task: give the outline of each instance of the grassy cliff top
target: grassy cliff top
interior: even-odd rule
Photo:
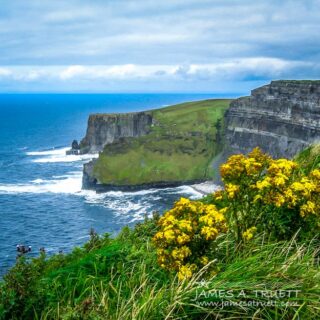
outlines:
[[[224,103],[227,101],[231,103],[232,99],[206,99],[208,100],[203,100],[190,102],[186,102],[160,108],[156,109],[151,109],[139,111],[127,112],[97,113],[93,113],[88,117],[112,116],[123,115],[143,113],[149,113],[154,115],[159,113],[164,114],[170,115],[170,117],[177,117],[181,115],[181,114],[185,114],[196,110],[199,111],[204,110],[211,106],[213,102],[217,103],[219,102]]]
[[[133,185],[150,184],[164,182],[179,182],[205,180],[213,176],[209,166],[212,160],[222,149],[222,137],[220,137],[220,131],[223,126],[223,116],[230,103],[231,99],[216,99],[185,103],[151,111],[154,119],[154,123],[149,134],[138,138],[126,138],[105,147],[94,167],[94,176],[101,184],[116,185]]]
[[[315,144],[311,146],[302,151],[296,155],[295,160],[301,164],[302,168],[308,172],[309,171],[315,169],[319,169],[320,167],[320,144]]]

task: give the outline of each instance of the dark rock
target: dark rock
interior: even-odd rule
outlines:
[[[81,149],[80,148],[80,147],[77,140],[73,140],[72,145],[72,149],[77,150]]]
[[[66,151],[66,155],[79,155],[80,153],[80,151],[76,149],[71,149]]]
[[[97,181],[98,180],[93,177],[93,170],[96,159],[94,159],[89,162],[85,164],[84,164],[83,168],[82,187],[83,189],[94,190],[96,189]]]
[[[190,185],[202,183],[207,181],[206,179],[187,181],[172,181],[170,182],[166,181],[154,183],[141,184],[137,185],[126,185],[104,184],[100,184],[96,179],[92,179],[90,175],[85,175],[84,173],[83,178],[83,189],[93,190],[98,193],[102,193],[110,191],[121,191],[125,192],[136,191],[150,189],[171,188],[178,187],[182,185]]]
[[[135,113],[113,114],[100,114],[90,115],[89,117],[86,135],[84,139],[80,143],[79,147],[82,153],[97,153],[103,150],[104,146],[124,137],[137,137],[149,134],[153,121],[151,113],[147,112],[137,112]]]
[[[258,146],[264,151],[275,157],[292,157],[306,147],[320,140],[320,81],[272,81],[271,84],[253,90],[250,97],[245,97],[234,100],[231,104],[225,116],[226,126],[226,130],[225,134],[228,147],[225,151],[229,154],[249,151],[253,148]]]
[[[66,151],[66,155],[79,155],[80,153],[80,147],[77,140],[73,140],[72,144],[71,145],[71,149]]]

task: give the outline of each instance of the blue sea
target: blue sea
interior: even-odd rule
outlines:
[[[0,101],[0,277],[14,264],[16,257],[16,244],[32,245],[31,256],[39,255],[39,247],[44,247],[49,255],[60,251],[67,252],[87,241],[90,228],[94,228],[100,234],[108,232],[114,235],[125,225],[131,226],[156,210],[162,212],[171,206],[175,200],[182,196],[197,198],[202,195],[189,186],[184,186],[159,190],[153,189],[134,192],[121,192],[117,191],[97,194],[93,191],[81,190],[82,164],[91,159],[92,155],[66,156],[65,152],[69,147],[73,139],[80,140],[85,134],[89,113],[130,112],[151,109],[182,102],[212,98],[215,95],[177,94],[0,94]]]

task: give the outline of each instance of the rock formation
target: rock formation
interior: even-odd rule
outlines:
[[[100,114],[90,116],[86,136],[80,143],[80,153],[94,153],[99,152],[99,157],[84,165],[83,172],[83,189],[93,189],[99,192],[110,190],[134,190],[155,187],[169,187],[206,181],[214,174],[209,162],[222,151],[223,144],[221,135],[223,131],[223,116],[230,103],[230,99],[217,99],[186,103],[164,108],[144,112],[121,114]]]
[[[152,117],[151,113],[145,112],[135,112],[137,113],[111,114],[98,114],[90,115],[89,117],[86,135],[80,144],[81,153],[96,153],[102,151],[106,144],[110,144],[120,138],[127,137],[138,137],[147,134],[150,130],[152,123]]]
[[[200,180],[211,177],[211,171],[218,172],[219,165],[232,153],[246,153],[257,146],[274,157],[292,157],[308,146],[320,141],[320,81],[289,81],[276,81],[252,91],[250,97],[243,97],[232,101],[223,119],[223,115],[230,101],[219,101],[199,102],[194,105],[184,105],[145,112],[121,114],[101,114],[90,116],[86,135],[78,146],[74,143],[74,152],[91,153],[101,152],[99,158],[84,166],[83,187],[103,191],[103,187],[117,188],[124,187],[133,188],[138,185],[149,186],[162,186]],[[214,107],[220,107],[220,115],[214,116],[211,112]]]
[[[320,81],[272,81],[271,84],[252,90],[251,96],[237,99],[232,102],[229,109],[225,115],[226,127],[227,154],[243,152],[248,152],[253,148],[258,146],[264,151],[275,157],[291,157],[306,147],[320,140]]]
[[[71,145],[71,149],[66,151],[66,155],[76,155],[80,154],[80,147],[77,140],[73,140],[72,144]]]

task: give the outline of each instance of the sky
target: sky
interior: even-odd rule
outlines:
[[[66,0],[0,0],[0,92],[105,92],[116,93],[145,92],[214,93],[224,95],[249,94],[251,89],[278,79],[320,79],[320,0],[167,0]]]

